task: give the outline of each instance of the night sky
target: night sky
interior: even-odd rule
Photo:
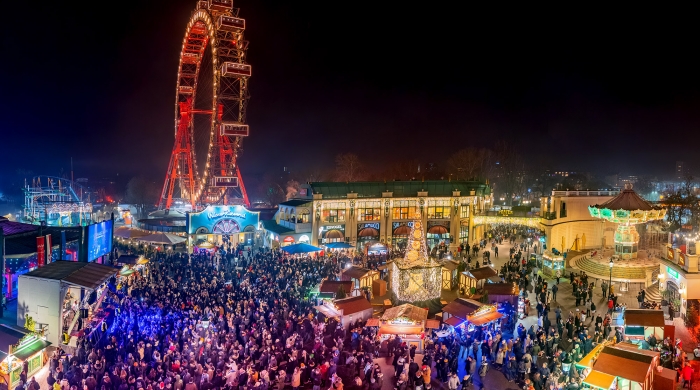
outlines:
[[[239,160],[245,179],[288,166],[297,171],[313,165],[331,167],[336,153],[355,152],[373,166],[405,158],[439,162],[463,146],[492,147],[499,138],[512,141],[527,156],[548,153],[555,169],[613,173],[670,175],[677,159],[693,167],[700,162],[694,153],[700,140],[700,84],[697,60],[697,32],[682,21],[614,15],[586,17],[570,9],[563,18],[547,12],[536,17],[517,12],[509,16],[498,12],[453,7],[453,2],[402,3],[401,7],[375,2],[315,2],[242,0],[235,3],[247,21],[248,61],[253,67],[248,119],[252,131]],[[2,96],[0,174],[7,178],[18,169],[53,175],[69,170],[72,155],[77,177],[146,175],[162,180],[173,144],[173,108],[178,58],[185,27],[196,1],[170,0],[164,1],[96,2],[94,8],[61,1],[7,1],[3,6],[1,81]]]

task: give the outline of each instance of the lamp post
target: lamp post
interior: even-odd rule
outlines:
[[[612,285],[612,271],[614,263],[611,257],[609,264],[610,272],[610,276],[608,290],[608,294],[609,296],[610,289]],[[610,295],[609,298],[612,298]]]

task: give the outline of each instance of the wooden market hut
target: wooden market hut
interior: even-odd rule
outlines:
[[[493,267],[489,266],[481,267],[462,272],[460,275],[459,286],[460,291],[464,294],[471,296],[476,292],[478,282],[482,281],[482,286],[485,282],[483,281],[490,278],[498,275],[498,273]]]
[[[345,329],[350,329],[350,324],[360,321],[365,321],[371,318],[373,314],[373,308],[370,302],[363,296],[356,296],[335,300],[334,303],[337,309],[341,314],[340,320]]]
[[[352,291],[350,293],[354,296],[360,295],[360,290],[365,287],[371,289],[373,281],[379,279],[379,272],[360,267],[352,266],[342,271],[341,280],[346,281],[351,281],[353,285]]]
[[[484,285],[484,291],[488,294],[488,298],[489,302],[494,302],[501,303],[508,302],[515,307],[517,307],[519,293],[519,289],[516,283],[512,282],[510,283],[488,283]]]
[[[664,314],[662,310],[646,309],[627,309],[624,313],[625,336],[633,340],[642,340],[647,338],[651,335],[658,339],[664,340],[664,331],[665,325]]]
[[[447,290],[451,290],[458,285],[457,275],[458,273],[459,262],[454,260],[450,260],[442,263],[442,289]]]
[[[30,333],[24,333],[8,327],[4,326],[0,328],[0,359],[3,363],[0,367],[0,375],[10,389],[14,389],[19,383],[22,372],[26,361],[28,368],[27,377],[29,378],[39,372],[48,360],[48,356],[45,350],[51,343],[43,339],[40,334]]]
[[[422,353],[423,349],[423,339],[422,334],[424,331],[429,310],[409,304],[405,304],[387,309],[382,315],[378,333],[382,339],[386,339],[391,335],[402,335],[402,340],[406,342],[409,346],[413,345],[417,345],[417,352]]]
[[[659,361],[659,352],[650,351],[641,349],[635,350],[613,346],[605,346],[593,363],[592,370],[601,372],[616,377],[617,381],[616,388],[620,390],[633,389],[650,390],[653,388],[654,378]]]
[[[337,281],[323,280],[319,287],[319,293],[333,295],[330,295],[334,298],[342,285],[347,295],[351,294],[353,290],[353,285],[352,281]]]

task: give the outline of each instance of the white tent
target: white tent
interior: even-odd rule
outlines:
[[[126,239],[133,239],[143,237],[149,235],[149,233],[138,229],[129,228],[129,227],[122,226],[114,230],[114,236]]]
[[[173,245],[184,242],[185,238],[175,235],[167,233],[155,233],[137,239],[138,241],[155,244],[168,245]]]

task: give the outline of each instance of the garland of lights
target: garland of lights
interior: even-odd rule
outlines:
[[[424,238],[422,222],[415,220],[408,236],[407,249],[404,258],[398,259],[392,263],[392,289],[396,297],[399,301],[410,302],[429,300],[441,297],[442,281],[442,272],[441,265],[428,257],[426,244]]]

